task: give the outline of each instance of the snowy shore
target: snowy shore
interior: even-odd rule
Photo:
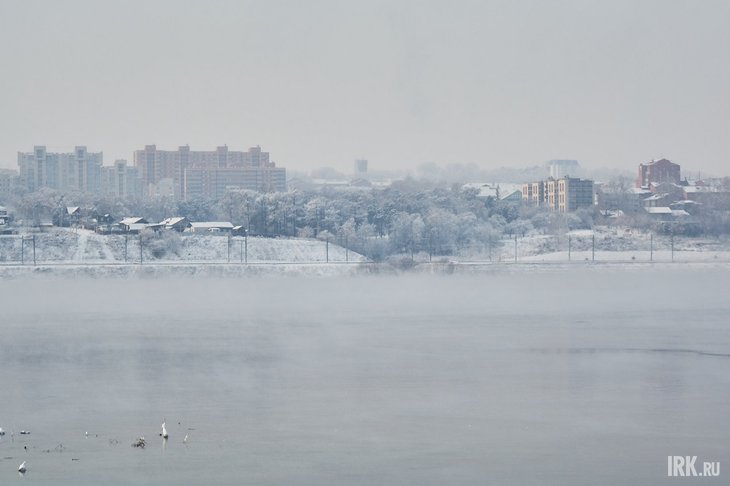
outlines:
[[[531,235],[513,240],[505,239],[486,253],[484,248],[467,249],[455,255],[429,255],[423,252],[412,255],[394,255],[385,263],[368,263],[364,256],[334,244],[319,240],[300,238],[232,238],[203,235],[175,237],[172,241],[160,240],[167,245],[160,254],[151,242],[141,249],[139,237],[104,236],[85,230],[57,229],[49,233],[36,234],[32,239],[9,235],[0,239],[0,278],[16,278],[30,276],[105,278],[210,277],[317,276],[326,277],[371,274],[396,274],[405,273],[428,274],[529,272],[536,271],[570,271],[578,268],[639,270],[659,267],[682,268],[730,268],[730,242],[723,239],[670,238],[598,228],[593,232],[575,231],[561,237],[538,235]]]
[[[651,269],[674,269],[678,271],[720,269],[730,271],[730,262],[706,261],[657,262],[615,261],[588,262],[584,261],[565,262],[547,261],[529,261],[513,263],[464,262],[448,262],[419,263],[408,269],[399,269],[387,263],[272,263],[238,264],[183,263],[119,264],[78,264],[0,265],[0,279],[33,278],[110,278],[133,279],[162,278],[240,278],[263,277],[321,277],[325,278],[377,274],[395,275],[404,274],[441,275],[462,274],[466,275],[546,272],[597,271],[616,271],[639,272]]]
[[[263,263],[249,264],[175,263],[151,263],[149,264],[51,264],[0,265],[0,279],[35,277],[70,278],[146,278],[179,277],[187,278],[198,277],[220,277],[224,278],[268,276],[297,276],[328,277],[352,275],[358,272],[359,263],[318,263],[306,264],[302,263],[274,264]]]

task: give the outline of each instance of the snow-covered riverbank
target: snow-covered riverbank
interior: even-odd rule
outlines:
[[[701,271],[713,269],[730,272],[730,262],[705,261],[679,262],[608,261],[596,262],[575,261],[571,262],[549,261],[528,261],[516,263],[462,262],[448,262],[418,263],[406,270],[386,263],[257,263],[249,264],[173,263],[133,264],[80,264],[0,265],[0,279],[33,278],[102,278],[140,279],[153,278],[239,278],[262,277],[334,277],[382,274],[390,275],[409,274],[434,275],[469,274],[498,275],[502,274],[588,271],[605,272],[640,272],[652,269],[663,269],[681,271]]]
[[[155,263],[151,264],[80,264],[0,265],[0,279],[35,277],[70,278],[147,278],[170,277],[220,277],[225,278],[265,276],[300,276],[329,277],[353,275],[362,271],[359,263],[327,263],[299,264],[294,263],[284,264],[216,264],[174,263]]]
[[[247,261],[251,263],[309,263],[358,262],[366,260],[363,256],[330,242],[309,238],[290,238],[236,237],[230,238],[219,235],[205,235],[181,234],[170,232],[159,238],[140,239],[139,235],[99,235],[90,230],[61,228],[55,228],[48,232],[28,234],[23,239],[20,235],[0,236],[0,264],[24,263],[33,262],[35,252],[35,262],[41,264],[99,264],[122,263],[181,263],[231,263]]]

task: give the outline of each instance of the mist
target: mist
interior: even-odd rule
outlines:
[[[104,3],[77,0],[58,2],[8,0],[0,3],[0,49],[5,75],[0,92],[0,167],[16,168],[16,153],[44,144],[52,151],[67,151],[80,144],[104,153],[105,163],[132,158],[132,152],[150,143],[169,150],[188,143],[193,150],[211,150],[224,143],[236,151],[260,144],[278,165],[297,172],[328,165],[349,172],[353,159],[368,158],[372,170],[414,169],[425,162],[519,168],[558,158],[578,159],[585,168],[633,168],[640,162],[663,157],[705,173],[724,174],[729,103],[726,93],[730,71],[725,61],[730,7],[725,1],[686,2],[682,1],[462,1],[454,5],[442,1],[294,2],[239,1],[185,2],[172,1]]]
[[[550,270],[477,275],[323,278],[93,280],[31,279],[0,282],[3,299],[3,338],[0,342],[0,381],[3,391],[3,427],[7,430],[31,429],[32,435],[0,440],[0,454],[14,456],[27,444],[36,470],[33,479],[53,478],[56,484],[82,484],[107,479],[203,483],[215,477],[216,484],[371,484],[380,480],[401,484],[488,483],[559,484],[615,484],[628,475],[647,485],[664,481],[666,455],[684,447],[713,458],[728,454],[726,410],[730,351],[725,325],[729,308],[722,285],[726,279],[722,269],[697,272],[691,286],[682,270],[600,271],[590,268],[563,273]],[[151,443],[143,453],[128,446],[142,434]],[[156,440],[162,418],[167,421],[170,441]],[[62,443],[67,453],[44,452]],[[83,469],[67,457],[81,457]]]

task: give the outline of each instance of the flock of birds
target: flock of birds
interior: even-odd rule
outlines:
[[[169,436],[164,418],[161,427],[161,431],[159,435],[164,441],[168,440]],[[132,443],[132,447],[145,448],[146,442],[143,435]],[[27,461],[23,461],[18,468],[19,475],[24,475],[27,471]],[[19,435],[30,435],[30,431],[21,430]],[[189,436],[187,433],[183,440],[184,445],[188,443]],[[0,426],[0,436],[4,436],[6,433],[4,429]],[[88,437],[89,433],[85,431],[85,436]],[[11,438],[15,435],[11,432]],[[27,446],[23,448],[27,451]]]

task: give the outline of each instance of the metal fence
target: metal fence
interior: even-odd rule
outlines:
[[[551,235],[501,237],[467,244],[407,246],[394,249],[387,238],[356,239],[339,236],[317,239],[272,238],[218,235],[181,235],[173,232],[151,235],[132,234],[100,235],[85,231],[70,230],[0,236],[0,265],[109,264],[153,264],[193,263],[197,264],[354,263],[392,258],[409,259],[414,262],[454,261],[492,263],[613,262],[730,262],[730,241],[710,238],[696,238],[638,233]]]
[[[334,238],[321,240],[313,239],[273,238],[222,235],[182,235],[168,231],[158,235],[126,234],[100,235],[89,232],[68,230],[17,235],[0,235],[0,265],[43,265],[166,264],[183,263],[206,264],[267,264],[356,263],[364,261],[364,257],[350,248],[338,245]]]

